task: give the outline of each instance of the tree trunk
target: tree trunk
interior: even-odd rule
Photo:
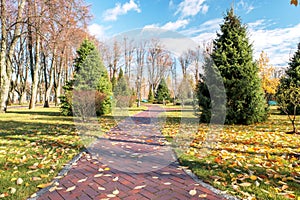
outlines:
[[[38,89],[39,76],[38,78],[39,73],[40,57],[40,35],[38,34],[36,34],[36,38],[35,53],[35,61],[34,66],[31,66],[31,70],[33,75],[32,80],[31,92],[31,96],[29,105],[29,109],[34,109],[35,107],[37,95]]]
[[[9,88],[9,80],[7,76],[6,65],[6,57],[7,45],[6,47],[7,41],[6,20],[6,0],[1,0],[1,43],[0,62],[0,76],[1,74],[0,81],[0,98],[1,110],[0,112],[5,112],[7,108],[7,106],[8,92],[6,95],[7,85]]]
[[[47,72],[46,65],[44,70],[45,82],[45,88],[46,92],[45,90],[44,103],[44,107],[50,107],[49,103],[50,99],[50,95],[53,87],[54,79],[54,69],[56,61],[56,56],[55,58],[56,52],[56,50],[54,46],[53,55],[53,56],[49,73],[49,83],[48,85],[47,76]]]

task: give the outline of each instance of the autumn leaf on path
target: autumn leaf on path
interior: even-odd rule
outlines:
[[[140,185],[142,186],[137,186],[134,188],[135,190],[144,188],[145,187],[147,186],[145,185]]]
[[[193,196],[197,194],[197,192],[194,188],[193,190],[190,190],[189,193],[192,197]]]
[[[66,192],[69,192],[75,190],[76,186],[72,186],[72,187],[67,188]]]

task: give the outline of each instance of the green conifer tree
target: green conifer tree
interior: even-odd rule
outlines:
[[[149,103],[153,103],[154,101],[154,96],[151,86],[149,89],[148,97],[148,101]]]
[[[212,69],[216,68],[222,77],[226,93],[226,118],[225,122],[229,124],[250,124],[263,121],[267,118],[267,106],[261,85],[260,79],[258,75],[258,66],[253,60],[253,52],[252,47],[247,36],[247,30],[245,25],[242,25],[240,19],[234,14],[234,10],[230,9],[224,18],[224,22],[221,26],[221,33],[217,33],[217,39],[214,40],[213,49],[211,56],[213,62]],[[207,117],[210,116],[211,102],[208,101],[207,96],[209,99],[207,89],[201,82],[200,89],[198,84],[198,94],[199,104],[202,108],[206,116],[201,116],[200,119],[206,119],[205,122],[207,122]],[[205,98],[205,103],[201,102],[203,99],[203,95]]]
[[[74,79],[70,81],[66,84],[65,90],[65,94],[61,97],[62,103],[61,109],[61,113],[65,115],[72,115],[72,106],[75,102],[72,101],[74,97],[72,93],[75,89],[77,91],[76,96],[77,94],[78,100],[81,98],[81,102],[83,97],[91,95],[94,96],[93,101],[95,100],[95,105],[97,115],[108,114],[111,110],[111,100],[110,100],[112,93],[111,84],[110,84],[107,71],[102,62],[99,54],[95,46],[92,42],[88,40],[84,40],[80,47],[77,51],[77,57],[74,64],[75,70]],[[82,93],[78,93],[79,90]]]
[[[277,92],[276,96],[279,96],[284,93],[285,90],[289,90],[292,86],[293,84],[293,87],[300,87],[300,44],[299,42],[297,51],[294,54],[289,63],[289,66],[286,71],[286,76],[284,76],[281,78],[279,88]],[[293,103],[292,103],[287,102],[287,111],[290,115],[291,114],[294,112],[294,107]],[[296,114],[299,115],[300,113],[300,108],[297,108],[296,110]]]
[[[155,95],[155,98],[158,103],[163,103],[167,102],[171,99],[169,90],[166,83],[165,79],[162,79],[159,84],[158,87],[157,91]]]
[[[120,69],[118,77],[118,80],[115,86],[114,91],[114,96],[116,100],[116,106],[121,107],[128,107],[130,106],[131,94],[132,96],[131,92],[127,78],[124,76],[123,71],[124,70]]]

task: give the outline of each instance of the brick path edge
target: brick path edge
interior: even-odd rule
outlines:
[[[33,197],[26,198],[28,199],[26,200],[36,200],[44,194],[49,191],[49,189],[55,185],[55,184],[59,182],[60,179],[67,175],[67,174],[70,170],[71,169],[73,164],[77,162],[82,156],[84,153],[88,153],[87,149],[83,149],[82,151],[75,156],[74,155],[73,159],[68,162],[57,175],[57,177],[60,177],[54,179],[52,184],[42,189],[41,189],[34,194],[37,194]]]

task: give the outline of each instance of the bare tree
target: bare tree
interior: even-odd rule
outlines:
[[[138,99],[137,106],[138,107],[140,107],[141,101],[141,95],[142,83],[144,70],[145,60],[146,49],[145,49],[147,42],[145,41],[141,41],[135,49],[137,70],[136,82],[137,94]]]
[[[12,71],[12,63],[15,47],[19,39],[20,35],[21,28],[21,24],[23,17],[24,12],[23,12],[25,5],[25,0],[19,0],[15,3],[9,2],[13,5],[8,5],[6,0],[1,0],[1,16],[0,14],[1,22],[1,39],[0,62],[0,92],[1,98],[0,96],[1,111],[4,112],[7,110],[7,106],[8,102]],[[10,39],[8,33],[12,34]],[[8,7],[11,7],[12,10],[9,10]],[[10,12],[10,15],[7,14]],[[16,15],[13,14],[16,13]]]

